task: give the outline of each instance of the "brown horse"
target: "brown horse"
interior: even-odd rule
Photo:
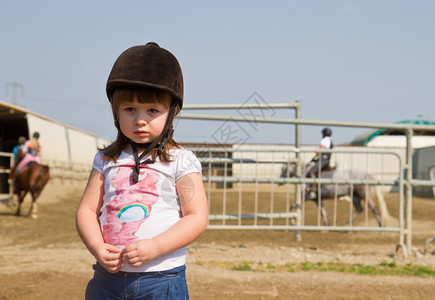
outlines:
[[[29,217],[31,213],[33,218],[37,218],[37,206],[36,201],[43,189],[47,183],[50,177],[49,167],[35,162],[31,162],[15,174],[15,167],[11,170],[10,177],[13,178],[13,193],[18,196],[18,205],[17,209],[15,213],[17,216],[20,215],[20,208],[25,196],[28,192],[31,194],[32,200],[31,206],[27,215]],[[24,155],[21,153],[19,153],[19,162]]]

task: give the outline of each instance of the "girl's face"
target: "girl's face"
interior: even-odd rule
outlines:
[[[137,97],[135,97],[133,101],[124,101],[120,103],[117,112],[118,120],[120,128],[123,134],[134,142],[139,143],[151,143],[160,135],[165,126],[169,111],[170,105],[170,99],[163,99],[159,102],[153,102],[141,103],[137,101]]]

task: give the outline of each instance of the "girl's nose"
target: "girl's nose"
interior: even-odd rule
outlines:
[[[148,122],[144,119],[140,118],[141,119],[137,119],[136,122],[137,125],[146,125],[147,123]]]
[[[140,113],[137,115],[136,122],[139,125],[146,125],[148,121],[147,120],[147,115],[144,113]]]

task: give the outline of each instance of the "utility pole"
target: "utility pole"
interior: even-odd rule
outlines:
[[[24,86],[21,84],[14,81],[14,82],[6,84],[6,94],[8,97],[9,93],[9,87],[11,87],[12,91],[12,102],[14,105],[18,105],[17,100],[18,96],[18,92],[20,89],[21,93],[21,99],[24,95]]]

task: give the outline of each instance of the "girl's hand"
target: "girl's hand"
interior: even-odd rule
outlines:
[[[115,273],[119,271],[123,265],[122,250],[115,246],[109,244],[103,243],[97,247],[95,256],[98,261],[107,271],[111,273]]]
[[[143,239],[145,240],[136,241],[132,243],[128,246],[122,250],[122,254],[121,255],[124,261],[128,263],[131,267],[137,267],[141,265],[146,262],[151,260],[158,256],[157,247],[152,239]]]

